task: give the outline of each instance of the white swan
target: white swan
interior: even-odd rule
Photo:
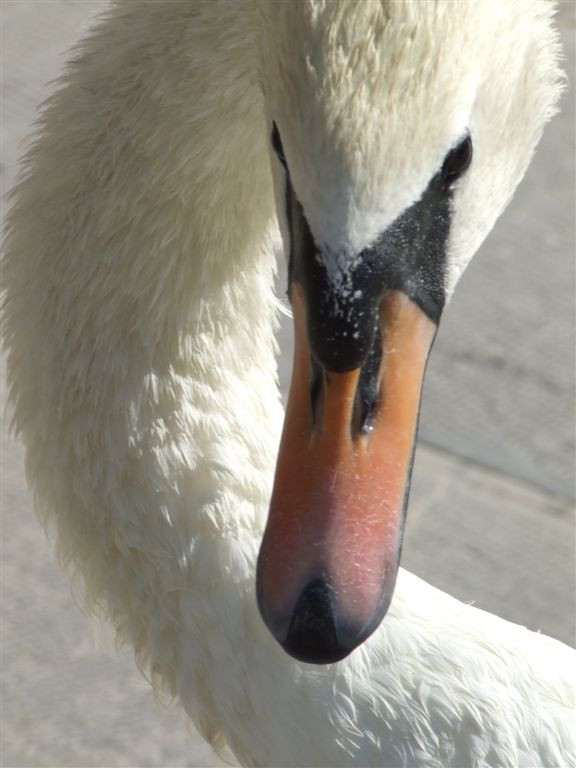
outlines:
[[[298,330],[295,374],[269,524],[260,561],[259,601],[262,613],[276,637],[292,654],[324,661],[342,656],[374,629],[389,600],[396,572],[404,492],[424,360],[444,301],[524,172],[558,92],[557,47],[548,3],[537,0],[492,3],[199,1],[121,2],[80,46],[59,91],[50,101],[15,197],[7,235],[5,326],[9,381],[17,428],[26,444],[28,472],[42,513],[57,526],[59,550],[84,575],[88,603],[106,613],[158,685],[179,696],[187,711],[213,745],[228,744],[244,765],[559,766],[574,762],[569,671],[575,655],[561,644],[464,605],[402,571],[388,615],[368,640],[339,664],[308,666],[289,657],[266,629],[256,607],[254,575],[269,502],[282,413],[275,382],[273,273],[277,212],[291,256],[292,294]],[[366,454],[368,483],[350,470]],[[350,506],[362,524],[349,524]],[[317,477],[330,477],[329,492]]]

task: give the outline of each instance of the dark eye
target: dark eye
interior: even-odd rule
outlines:
[[[447,154],[442,167],[442,177],[446,182],[451,183],[455,181],[463,175],[470,165],[473,154],[473,150],[472,141],[469,133],[460,143]]]
[[[271,142],[273,149],[282,165],[286,168],[286,160],[279,132],[275,122],[273,126],[271,137]]]

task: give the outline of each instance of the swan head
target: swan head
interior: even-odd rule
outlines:
[[[330,663],[343,658],[375,631],[391,601],[399,562],[422,383],[428,354],[444,307],[464,269],[502,211],[526,169],[547,118],[553,113],[558,96],[557,46],[548,3],[535,0],[525,3],[375,2],[355,3],[308,0],[298,3],[262,3],[263,71],[279,222],[284,237],[295,326],[294,370],[269,516],[258,562],[257,589],[260,612],[275,637],[292,656],[311,663]]]

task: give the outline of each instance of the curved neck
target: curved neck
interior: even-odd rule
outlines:
[[[119,198],[119,205],[110,209],[109,195],[96,222],[116,251],[114,255],[115,276],[125,304],[101,301],[114,328],[125,332],[127,307],[131,313],[130,377],[135,378],[134,359],[139,359],[142,387],[137,400],[131,391],[132,432],[141,452],[152,450],[151,463],[169,461],[169,478],[186,477],[184,496],[191,495],[189,512],[214,507],[210,497],[233,487],[239,502],[266,503],[280,419],[273,352],[274,309],[272,287],[275,267],[271,244],[276,225],[262,91],[259,86],[254,10],[251,3],[195,3],[167,2],[114,11],[125,23],[114,20],[113,35],[129,34],[129,40],[112,41],[124,54],[104,83],[107,50],[98,34],[80,66],[90,78],[98,71],[109,96],[105,115],[109,161],[115,165],[108,192]],[[226,529],[244,525],[236,507],[223,525]],[[163,433],[163,447],[158,458],[157,430]],[[118,348],[125,356],[126,335]],[[213,493],[209,492],[207,477],[213,478]]]
[[[182,596],[200,595],[222,575],[218,547],[259,536],[266,512],[281,420],[274,354],[273,240],[276,224],[263,100],[259,83],[252,2],[164,2],[120,3],[82,43],[60,89],[46,107],[41,136],[31,153],[30,172],[17,189],[13,221],[20,237],[11,246],[22,279],[14,301],[15,337],[29,355],[12,355],[11,373],[21,384],[15,396],[17,422],[27,445],[30,476],[50,515],[58,518],[60,549],[85,574],[89,595],[99,605],[105,604],[123,634],[173,688]],[[229,581],[248,587],[254,571],[240,564],[228,571]],[[256,545],[248,544],[241,557],[254,558]],[[195,614],[200,624],[207,608],[204,602]],[[201,643],[196,629],[189,636]]]

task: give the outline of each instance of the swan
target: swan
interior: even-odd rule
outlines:
[[[11,402],[39,512],[56,530],[59,554],[84,580],[86,605],[107,617],[156,687],[176,697],[212,746],[228,746],[246,766],[557,766],[574,764],[571,648],[458,602],[398,567],[421,383],[437,324],[460,275],[522,178],[545,123],[554,111],[559,91],[558,49],[550,5],[542,0],[453,3],[224,0],[113,3],[105,17],[78,46],[56,93],[49,100],[14,194],[6,235],[4,328]],[[273,293],[275,253],[281,242],[288,259],[296,338],[293,380],[284,424],[276,382],[274,335],[278,305]]]

